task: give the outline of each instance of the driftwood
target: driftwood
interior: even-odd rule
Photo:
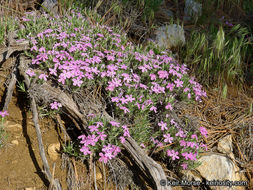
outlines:
[[[30,96],[31,106],[32,111],[33,115],[33,120],[35,127],[36,132],[39,146],[40,155],[43,163],[44,169],[44,173],[45,173],[47,178],[55,188],[55,189],[60,190],[61,190],[61,186],[58,180],[57,179],[55,180],[53,179],[53,175],[51,174],[50,169],[46,156],[43,143],[42,138],[40,127],[38,121],[38,113],[36,104],[35,99],[34,97]],[[24,66],[25,68],[25,64],[24,59],[21,55],[20,62],[20,64],[18,68],[19,69],[21,74],[25,79],[25,83],[27,87],[28,88],[29,88],[31,83],[30,82],[28,77],[25,73]]]
[[[7,47],[1,48],[0,51],[0,63],[6,60],[15,52],[19,52],[29,49],[29,41],[24,41],[24,42],[17,44],[11,43],[13,44],[11,44]]]

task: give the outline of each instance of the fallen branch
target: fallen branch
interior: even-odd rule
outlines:
[[[14,67],[11,73],[11,78],[9,84],[7,88],[7,92],[4,105],[3,110],[8,110],[8,107],[10,102],[12,98],[13,93],[17,79],[16,78],[16,67]],[[13,60],[16,61],[16,58]]]
[[[33,115],[33,120],[35,127],[37,137],[38,141],[39,148],[40,154],[43,164],[44,168],[44,172],[48,180],[53,183],[54,187],[58,190],[61,190],[61,186],[58,180],[56,179],[54,180],[52,175],[50,171],[50,169],[46,156],[43,143],[42,138],[40,127],[38,121],[38,113],[36,103],[34,97],[31,96],[30,99],[31,107]],[[20,64],[18,68],[20,69],[20,72],[25,79],[25,82],[28,89],[29,89],[30,85],[30,82],[28,77],[23,69],[24,67],[24,59],[21,55],[20,62]]]

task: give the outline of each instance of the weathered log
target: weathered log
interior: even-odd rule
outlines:
[[[44,172],[48,180],[53,184],[56,189],[57,190],[61,190],[61,186],[58,180],[57,179],[53,179],[53,175],[51,174],[50,169],[46,156],[43,143],[40,127],[38,121],[38,113],[36,104],[35,99],[34,97],[30,96],[31,109],[32,109],[33,116],[33,120],[35,127],[37,137],[39,148],[40,155],[43,163],[44,168]],[[20,60],[20,64],[18,68],[20,71],[21,75],[25,78],[25,82],[28,89],[29,89],[31,83],[28,77],[25,73],[25,69],[24,71],[25,66],[25,62],[23,57],[21,56]]]
[[[29,49],[29,41],[24,41],[24,42],[14,45],[12,45],[8,47],[0,49],[0,63],[8,59],[13,53],[18,51],[19,52]]]

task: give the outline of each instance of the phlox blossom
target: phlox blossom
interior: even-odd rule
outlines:
[[[6,110],[4,111],[0,111],[0,113],[1,117],[5,117],[5,116],[9,115],[7,111]]]

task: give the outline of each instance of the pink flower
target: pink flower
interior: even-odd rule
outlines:
[[[98,132],[98,126],[92,125],[88,127],[90,130],[90,132],[95,132],[93,131]]]
[[[192,134],[191,137],[193,139],[199,140],[198,139],[198,138],[196,134]]]
[[[48,75],[44,74],[40,74],[39,79],[43,79],[43,80],[47,81],[47,79]]]
[[[167,150],[167,155],[173,158],[171,159],[174,160],[179,159],[179,158],[178,154],[180,153],[173,151],[175,150]]]
[[[175,81],[174,82],[176,85],[176,87],[183,87],[183,81],[181,81],[178,79]]]
[[[183,163],[184,164],[181,164],[182,167],[185,171],[188,167],[188,164],[187,163]]]
[[[159,123],[158,122],[158,126],[160,126],[162,131],[165,130],[169,129],[167,128],[167,124],[162,121]]]
[[[97,131],[98,137],[99,138],[103,141],[104,141],[107,136],[104,132],[101,132]]]
[[[130,134],[128,128],[126,128],[125,127],[123,136],[126,137],[130,137]]]
[[[157,108],[154,106],[153,105],[150,109],[150,111],[155,111],[153,112],[157,113]]]
[[[200,147],[205,148],[205,152],[206,151],[208,150],[207,145],[206,145],[202,143],[201,142]]]
[[[80,87],[83,82],[83,81],[77,78],[78,79],[74,78],[72,79],[73,83],[73,86],[77,86]]]
[[[52,110],[53,109],[58,109],[58,108],[63,106],[59,103],[55,101],[56,102],[54,102],[50,104]]]
[[[120,138],[120,142],[123,144],[124,144],[126,140],[125,139],[123,136],[118,137]]]
[[[165,108],[166,109],[168,109],[173,110],[172,105],[169,103],[168,103]]]
[[[185,142],[187,141],[181,140],[180,141],[180,146],[181,146],[185,147],[187,143]]]
[[[165,142],[172,143],[173,139],[173,137],[170,137],[170,134],[166,134],[166,136],[164,133],[163,137],[165,138],[164,141]]]
[[[120,123],[115,121],[110,121],[109,123],[113,126],[120,127]]]
[[[207,132],[206,128],[202,127],[199,128],[199,129],[202,136],[203,136],[207,137],[208,132]]]
[[[159,70],[161,71],[158,71],[159,78],[161,79],[165,79],[166,78],[167,80],[169,75],[167,71]]]
[[[150,76],[151,80],[156,80],[156,76],[157,75],[153,74],[148,75]]]
[[[100,156],[99,160],[100,162],[104,162],[106,164],[108,161],[109,160],[108,157],[106,157],[104,153],[100,152],[99,155]]]
[[[35,76],[34,70],[33,72],[31,69],[28,69],[26,72],[26,74],[30,76],[30,77]]]
[[[179,130],[178,134],[177,132],[175,136],[178,136],[182,138],[185,138],[187,136],[183,133],[185,132],[181,130]]]
[[[171,91],[173,91],[175,85],[171,83],[168,83],[166,87],[168,89]]]
[[[5,117],[5,116],[9,115],[6,110],[4,111],[0,111],[0,113],[1,117]]]
[[[84,155],[92,154],[91,153],[91,152],[89,148],[90,147],[85,146],[81,146],[83,147],[80,149],[81,153],[82,151]]]

